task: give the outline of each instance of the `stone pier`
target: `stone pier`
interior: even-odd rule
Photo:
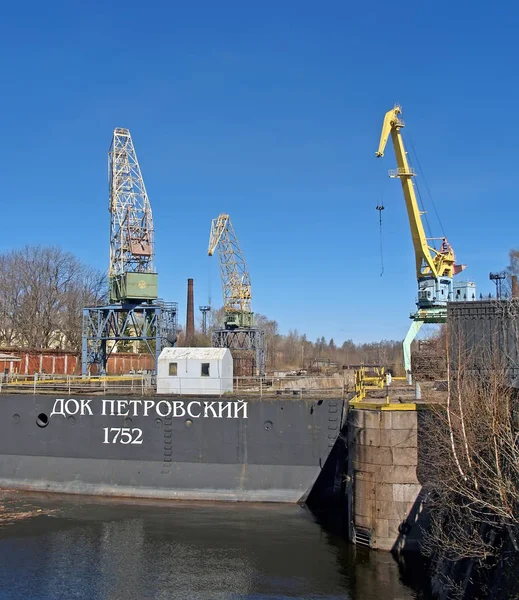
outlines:
[[[422,518],[422,487],[417,477],[418,453],[418,412],[415,405],[401,405],[397,404],[367,408],[365,402],[362,408],[351,405],[348,418],[348,474],[349,490],[350,538],[355,543],[369,546],[376,549],[397,551],[408,550],[415,551],[419,549],[420,533],[420,522]]]

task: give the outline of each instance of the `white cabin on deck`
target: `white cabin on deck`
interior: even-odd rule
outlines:
[[[217,395],[233,391],[233,360],[230,350],[226,348],[182,348],[171,347],[163,349],[158,359],[157,378],[157,394]]]

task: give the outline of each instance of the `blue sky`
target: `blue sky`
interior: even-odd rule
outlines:
[[[421,2],[402,0],[396,7],[385,2],[221,2],[42,2],[29,1],[0,7],[0,124],[2,230],[0,252],[28,244],[58,244],[100,270],[108,267],[107,152],[114,126],[130,128],[152,206],[156,233],[156,259],[161,297],[180,303],[180,321],[185,322],[186,279],[195,278],[195,302],[222,305],[217,258],[205,256],[211,219],[221,212],[229,212],[251,272],[254,310],[277,320],[283,333],[295,328],[309,336],[362,341],[404,338],[417,291],[411,240],[400,184],[386,175],[396,162],[390,145],[383,160],[375,158],[383,115],[396,101],[403,106],[405,140],[413,143],[447,235],[470,278],[486,293],[494,289],[487,273],[506,267],[508,250],[519,245],[517,226],[519,81],[517,74],[519,7],[516,3]],[[381,271],[377,203],[385,204],[383,218],[384,275]],[[432,235],[442,235],[429,201]]]

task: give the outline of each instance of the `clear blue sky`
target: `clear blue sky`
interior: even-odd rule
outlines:
[[[180,302],[180,320],[185,321],[186,279],[195,278],[195,304],[206,303],[210,286],[214,306],[222,304],[217,259],[205,256],[211,219],[224,211],[231,216],[251,272],[254,310],[277,320],[283,333],[296,328],[313,339],[322,335],[338,342],[404,338],[416,293],[412,246],[400,185],[386,174],[396,164],[391,146],[382,160],[375,158],[383,115],[396,101],[402,105],[407,139],[413,142],[448,237],[481,292],[494,290],[487,273],[506,267],[508,249],[518,246],[518,132],[519,80],[517,75],[519,7],[515,2],[476,3],[468,2],[310,2],[306,1],[220,2],[42,2],[4,3],[0,11],[0,137],[2,230],[0,252],[29,243],[58,244],[101,270],[108,267],[107,152],[114,126],[130,128],[153,209],[156,232],[156,259],[161,297]],[[383,219],[384,274],[381,278],[377,204],[385,203]],[[442,234],[432,213],[433,235]]]

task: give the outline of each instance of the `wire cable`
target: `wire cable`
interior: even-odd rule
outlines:
[[[377,205],[376,210],[380,211],[379,212],[379,225],[380,247],[381,270],[380,274],[381,278],[384,273],[384,257],[383,250],[382,227],[382,212],[385,208],[382,202],[380,205]]]
[[[429,239],[433,237],[432,230],[428,218],[428,214],[425,209],[425,205],[417,182],[415,180],[414,184],[419,202],[419,208],[424,218],[425,224],[426,234]]]
[[[208,306],[211,307],[211,284],[212,286],[211,277],[212,273],[211,270],[212,260],[211,262],[210,257],[208,257],[207,277],[208,279]]]
[[[426,190],[431,202],[434,211],[442,232],[443,237],[446,237],[444,228],[441,220],[435,203],[429,187],[423,170],[420,163],[416,149],[411,138],[408,138],[413,152],[414,158],[418,167],[421,176],[425,186]]]

